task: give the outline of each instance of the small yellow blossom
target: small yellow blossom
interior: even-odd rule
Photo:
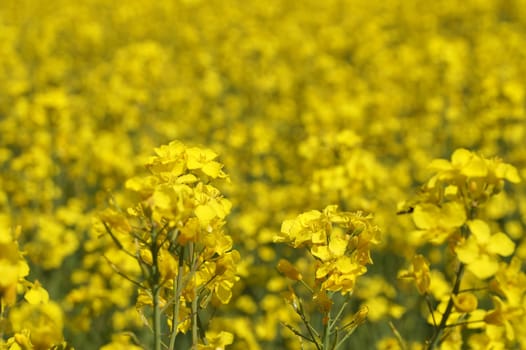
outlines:
[[[35,281],[31,289],[26,292],[24,296],[28,303],[33,304],[47,303],[49,300],[49,295],[47,291],[42,287],[38,281]]]
[[[472,293],[466,293],[468,292],[459,294],[452,296],[455,308],[460,312],[471,312],[477,309],[478,304],[478,300],[476,296]]]
[[[508,256],[513,253],[515,245],[507,235],[503,233],[499,233],[491,234],[489,226],[483,221],[478,219],[467,222],[471,233],[470,236],[455,249],[460,261],[467,265],[467,269],[476,275],[479,279],[485,279],[494,275],[498,269],[498,261],[497,256]]]
[[[206,333],[207,345],[198,344],[197,349],[202,350],[223,350],[229,345],[233,343],[234,339],[233,333],[222,331],[218,333]]]
[[[415,255],[412,260],[412,264],[409,270],[403,270],[398,273],[398,278],[410,278],[414,279],[418,290],[420,294],[426,294],[431,290],[429,289],[431,281],[429,264],[426,260],[423,255]]]

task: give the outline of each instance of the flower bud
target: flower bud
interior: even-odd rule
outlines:
[[[302,280],[302,276],[300,272],[288,261],[284,259],[280,259],[277,266],[278,271],[284,275],[288,278],[292,280],[296,280],[297,281]]]

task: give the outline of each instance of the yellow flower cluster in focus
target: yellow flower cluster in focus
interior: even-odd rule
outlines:
[[[288,243],[297,248],[306,247],[311,255],[317,260],[315,271],[316,282],[321,284],[321,289],[328,291],[339,291],[344,295],[353,291],[357,277],[367,272],[366,265],[372,263],[370,255],[371,245],[378,244],[380,232],[378,227],[371,222],[372,216],[359,212],[340,212],[336,206],[332,205],[325,208],[322,212],[315,210],[301,214],[295,219],[289,219],[284,221],[281,228],[281,233],[274,238],[275,243]]]

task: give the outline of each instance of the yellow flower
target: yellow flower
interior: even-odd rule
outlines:
[[[521,182],[517,169],[511,165],[503,162],[499,158],[487,159],[468,150],[461,148],[454,151],[451,157],[451,161],[443,159],[436,159],[432,161],[429,167],[437,173],[427,182],[427,190],[432,190],[443,191],[441,184],[446,185],[444,194],[439,194],[439,197],[446,196],[450,198],[456,196],[466,196],[473,201],[470,205],[476,205],[487,200],[491,194],[492,195],[500,191],[503,181],[507,180],[513,183]]]
[[[509,263],[501,262],[498,270],[490,284],[491,291],[492,290],[500,295],[505,297],[509,305],[517,306],[521,305],[526,288],[526,275],[522,269],[522,261],[518,257],[514,256]]]
[[[453,178],[459,174],[468,177],[485,177],[488,173],[488,168],[483,159],[468,150],[460,148],[454,151],[451,157],[451,162],[443,159],[439,159],[433,160],[429,166],[430,169],[435,170],[439,172],[439,178],[444,179],[449,179]]]
[[[461,203],[455,201],[446,203],[441,206],[428,203],[424,203],[416,205],[412,216],[415,224],[419,230],[415,232],[419,241],[430,242],[434,244],[441,244],[452,235],[457,232],[459,228],[463,225],[466,219],[466,215],[464,207]]]
[[[28,329],[24,329],[19,332],[15,333],[10,339],[8,339],[7,345],[7,349],[12,350],[30,350],[34,349],[34,347],[30,339],[30,333]],[[0,345],[2,345],[1,342]]]
[[[427,294],[429,291],[429,287],[431,282],[429,264],[426,260],[422,255],[415,255],[412,260],[412,264],[409,270],[403,270],[398,273],[398,278],[410,278],[414,279],[418,290],[420,294]]]
[[[25,277],[29,274],[29,268],[25,260],[22,258],[18,248],[18,243],[13,240],[13,236],[6,230],[0,229],[0,269],[2,273],[0,277],[0,299],[9,306],[14,304],[16,300],[17,284]]]
[[[43,303],[44,304],[48,302],[49,300],[49,295],[47,291],[42,287],[38,281],[35,281],[31,289],[26,292],[24,296],[28,303],[33,304],[39,304]]]
[[[326,237],[322,223],[323,217],[321,211],[313,210],[301,214],[295,219],[284,220],[282,224],[280,233],[274,237],[274,242],[280,243],[282,242],[291,243],[294,247],[298,247],[304,244],[308,244],[312,243],[313,237]],[[323,238],[317,238],[318,242]]]
[[[508,256],[513,253],[515,245],[508,236],[502,233],[491,234],[489,226],[483,221],[478,219],[467,222],[471,234],[467,239],[455,248],[459,260],[467,265],[467,269],[481,279],[485,279],[494,275],[498,269],[498,255],[503,256]]]
[[[315,273],[315,277],[321,284],[322,288],[331,291],[339,291],[343,294],[351,292],[354,288],[357,277],[364,274],[367,270],[364,265],[372,263],[370,255],[370,245],[379,243],[379,228],[372,223],[372,216],[361,212],[341,212],[336,205],[329,205],[322,212],[314,210],[303,213],[291,220],[285,220],[282,224],[281,233],[274,237],[274,241],[288,243],[295,247],[306,246],[312,255],[319,260]]]
[[[186,170],[185,150],[186,148],[184,144],[178,141],[172,141],[167,145],[163,145],[155,149],[156,156],[152,157],[146,164],[147,168],[155,175],[165,180],[178,177],[183,174]]]
[[[140,350],[143,348],[133,343],[134,336],[126,333],[122,333],[120,334],[116,334],[112,336],[112,341],[108,344],[101,347],[100,350],[128,350],[126,349],[135,350]]]
[[[218,333],[213,333],[211,332],[206,334],[207,345],[202,344],[198,344],[197,349],[200,350],[225,350],[226,346],[232,344],[234,339],[233,333],[222,331]]]
[[[222,164],[214,160],[218,155],[213,151],[209,149],[203,149],[195,147],[186,149],[187,159],[187,166],[189,170],[194,170],[199,169],[205,174],[213,178],[224,178],[228,176],[221,170],[223,166]]]
[[[54,345],[60,344],[63,340],[62,332],[63,326],[63,314],[59,305],[51,301],[44,304],[23,304],[19,307],[10,309],[9,318],[15,332],[19,332],[25,329],[29,329],[30,340],[33,345],[35,350],[42,350],[51,348]]]
[[[507,340],[511,340],[515,339],[516,330],[510,321],[524,314],[523,307],[517,307],[509,305],[504,301],[497,296],[493,296],[492,299],[494,305],[494,309],[488,312],[484,318],[484,322],[490,325],[494,325],[504,327]],[[520,325],[520,331],[522,331],[522,325]]]
[[[458,294],[452,296],[455,308],[460,312],[471,312],[475,310],[477,308],[478,304],[478,300],[476,296],[472,293],[468,293],[466,292],[464,293]]]

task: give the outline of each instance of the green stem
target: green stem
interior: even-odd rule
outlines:
[[[313,289],[302,279],[300,281],[305,288],[306,286],[306,288],[310,293],[314,293]]]
[[[330,348],[330,341],[331,329],[330,324],[331,322],[330,317],[330,313],[331,312],[327,313],[327,320],[323,320],[325,321],[324,330],[323,350],[329,350]]]
[[[341,317],[348,303],[346,302],[344,302],[342,306],[338,312],[336,316],[333,320],[331,320],[330,328],[333,328],[336,323]]]
[[[427,350],[433,350],[438,344],[440,340],[443,333],[447,326],[447,322],[453,310],[454,305],[453,296],[457,295],[460,289],[460,285],[464,272],[465,268],[465,264],[460,263],[459,267],[457,271],[455,284],[453,288],[452,293],[448,301],[445,311],[443,315],[440,323],[429,342]]]
[[[455,283],[447,304],[446,308],[439,324],[430,340],[427,343],[426,350],[433,350],[440,343],[444,330],[448,327],[447,322],[453,310],[454,304],[453,297],[461,293],[460,286],[461,282],[465,269],[465,264],[459,261],[459,266],[456,275]],[[463,192],[462,195],[464,199],[464,205],[466,209],[467,215],[467,220],[473,220],[476,216],[476,207],[471,205],[471,204],[468,200],[469,196]],[[462,225],[461,231],[465,239],[469,238],[470,233],[466,225]]]
[[[342,339],[338,342],[337,343],[334,348],[335,349],[337,350],[338,349],[343,345],[352,334],[356,328],[353,328],[347,332]]]
[[[192,349],[197,350],[198,340],[198,318],[197,320],[198,314],[198,298],[197,287],[195,283],[195,274],[194,274],[197,269],[197,262],[196,255],[194,249],[195,247],[192,241],[189,245],[190,264],[191,268],[192,279],[194,279],[193,286],[193,297],[191,305],[192,325]]]
[[[197,349],[198,341],[198,318],[197,320],[198,313],[197,315],[198,309],[198,301],[197,294],[195,294],[191,304],[192,312],[192,349],[196,350]]]
[[[4,306],[4,302],[0,297],[0,324],[4,324],[4,321],[5,317],[4,312],[6,308]],[[0,327],[0,339],[4,340],[4,331],[3,333],[4,327]]]
[[[174,293],[173,302],[172,331],[170,337],[169,349],[171,350],[175,349],[175,340],[177,335],[177,331],[179,319],[179,311],[180,299],[182,291],[182,284],[184,269],[184,246],[183,246],[179,255],[178,270],[177,277],[173,281],[173,289]]]
[[[153,301],[153,321],[154,343],[154,350],[161,350],[161,312],[159,304],[160,290],[159,286],[154,286]]]
[[[390,328],[394,335],[400,346],[401,350],[407,350],[407,346],[401,335],[393,323],[394,322],[389,321],[388,323]]]
[[[483,319],[479,320],[476,320],[459,322],[454,324],[447,325],[445,326],[449,328],[451,327],[455,327],[459,326],[470,325],[476,323],[482,323],[486,321]]]
[[[161,278],[160,274],[158,256],[160,248],[157,241],[158,237],[158,233],[152,224],[152,229],[151,233],[152,241],[150,246],[150,250],[152,255],[152,267],[151,280],[153,303],[153,314],[154,350],[161,350],[161,315],[160,300],[161,284],[160,282]]]
[[[318,341],[319,337],[319,334],[317,334],[315,329],[312,326],[308,320],[306,319],[302,303],[300,301],[299,306],[297,311],[296,311],[302,320],[310,336],[311,341],[315,344],[317,350],[322,350],[322,348]]]

